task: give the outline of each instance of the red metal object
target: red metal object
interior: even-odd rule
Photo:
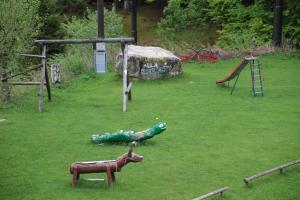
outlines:
[[[208,50],[200,50],[190,49],[194,51],[187,54],[188,55],[183,55],[179,53],[175,53],[175,55],[176,55],[180,58],[182,62],[194,62],[198,64],[201,64],[205,62],[206,61],[210,61],[208,62],[215,63],[217,61],[218,57],[217,53],[213,53],[212,51]]]
[[[88,162],[76,162],[72,164],[70,168],[70,172],[73,176],[72,181],[72,186],[75,186],[80,177],[80,174],[97,173],[106,173],[107,175],[107,179],[109,187],[112,187],[113,182],[115,182],[115,172],[120,172],[123,167],[130,162],[140,162],[143,160],[143,156],[141,156],[132,152],[132,147],[131,147],[128,152],[122,155],[115,160],[94,161]]]

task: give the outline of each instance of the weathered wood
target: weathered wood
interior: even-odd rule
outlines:
[[[123,59],[124,60],[123,63],[123,112],[126,112],[126,107],[127,101],[126,103],[127,97],[126,91],[127,87],[127,68],[128,52],[128,48],[127,44],[122,43]]]
[[[295,160],[297,161],[293,161],[282,165],[278,167],[273,168],[257,174],[246,178],[245,177],[244,181],[247,186],[249,186],[250,182],[251,181],[258,178],[274,172],[277,171],[279,171],[281,174],[283,171],[283,169],[296,164],[300,163],[300,160]]]
[[[47,91],[48,97],[48,101],[51,101],[51,89],[49,79],[47,67],[45,67],[45,78]]]
[[[41,76],[40,89],[38,97],[38,108],[39,112],[42,112],[43,110],[43,100],[44,90],[45,76],[46,64],[46,45],[43,45],[42,50],[42,56],[44,56],[45,58],[42,58]]]
[[[128,38],[105,38],[87,39],[70,39],[52,40],[35,40],[35,43],[38,43],[42,45],[53,44],[76,44],[93,43],[132,43],[134,42],[134,38],[130,38],[132,37]]]
[[[228,190],[228,187],[224,187],[222,188],[217,190],[206,194],[199,197],[192,199],[195,200],[201,200],[206,199],[212,196],[214,196],[218,194],[220,194],[222,197],[224,194],[224,192]]]
[[[4,102],[6,102],[10,100],[10,94],[9,85],[7,79],[7,73],[2,73],[1,75],[0,73],[2,83],[1,84],[1,91],[2,95],[1,96],[1,100]]]
[[[17,76],[25,74],[29,72],[30,71],[37,70],[35,69],[41,68],[42,64],[40,64],[32,66],[32,68],[30,68],[22,72],[15,74],[8,75],[4,78],[1,78],[1,81],[13,78]]]
[[[133,100],[132,99],[131,86],[129,87],[130,83],[131,85],[132,83],[130,80],[128,72],[127,75],[127,88],[130,88],[129,89],[126,93],[129,101]]]
[[[41,58],[46,58],[40,55],[24,54],[19,54],[22,56],[28,57]]]
[[[39,85],[42,83],[40,82],[12,82],[12,85]]]
[[[53,84],[60,83],[61,79],[60,78],[60,64],[52,64],[51,67],[51,81]]]
[[[89,181],[104,181],[104,179],[98,178],[86,178],[82,180]]]
[[[133,82],[130,82],[126,89],[125,94],[128,94],[128,96],[131,90],[132,84],[132,83]]]

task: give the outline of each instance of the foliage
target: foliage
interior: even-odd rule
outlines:
[[[1,71],[4,71],[21,68],[17,64],[20,60],[18,54],[23,53],[30,52],[33,48],[33,39],[38,35],[40,24],[41,26],[40,19],[38,14],[39,4],[39,0],[34,0],[30,1],[26,0],[2,0],[0,4],[0,44],[0,63]]]
[[[208,4],[206,0],[192,0],[188,1],[178,0],[171,0],[168,2],[168,6],[164,9],[164,13],[165,17],[163,18],[159,24],[160,29],[165,29],[171,31],[183,31],[197,29],[197,27],[204,24],[208,19],[207,13],[207,9],[202,9],[205,8],[209,5]]]
[[[175,200],[192,199],[226,185],[231,189],[223,198],[229,200],[294,200],[299,199],[300,166],[289,167],[282,176],[275,173],[254,181],[251,189],[244,187],[243,178],[299,158],[300,152],[300,125],[299,121],[300,111],[300,85],[296,84],[300,77],[299,58],[284,55],[271,55],[260,58],[264,65],[265,85],[265,97],[255,99],[251,93],[251,84],[249,67],[242,72],[234,94],[230,96],[230,88],[216,86],[213,81],[224,76],[240,61],[238,59],[223,61],[213,64],[194,65],[190,64],[184,65],[184,76],[165,80],[147,81],[135,81],[133,85],[133,101],[128,104],[128,112],[122,113],[121,80],[116,79],[115,73],[107,73],[88,81],[73,79],[69,86],[64,88],[66,83],[62,83],[63,89],[52,88],[53,100],[44,104],[45,112],[38,114],[36,90],[26,96],[22,96],[15,100],[15,107],[6,109],[0,109],[0,117],[8,120],[0,122],[1,180],[1,199],[32,200],[44,199],[67,200],[89,200],[94,199],[117,200]],[[111,160],[128,150],[128,146],[120,145],[94,145],[89,141],[91,134],[124,129],[142,130],[152,125],[157,119],[166,121],[168,128],[165,133],[141,145],[134,147],[133,151],[144,156],[144,163],[129,166],[121,172],[116,174],[117,183],[112,190],[108,188],[105,175],[99,174],[82,175],[76,187],[72,188],[70,184],[72,176],[69,171],[70,164],[76,161]],[[106,181],[94,182],[84,181],[83,178],[104,178]]]
[[[170,0],[168,5],[164,11],[165,17],[161,21],[159,25],[160,32],[175,32],[179,34],[186,34],[186,29],[190,32],[199,32],[198,26],[199,27],[204,30],[212,26],[217,28],[219,37],[216,43],[219,47],[232,49],[237,48],[250,48],[252,45],[252,37],[256,38],[257,45],[263,45],[270,44],[272,40],[274,8],[274,2],[265,0],[209,0],[194,1],[176,0]],[[284,40],[295,46],[300,46],[300,23],[299,19],[300,15],[300,1],[288,0],[290,1],[285,1],[284,8],[283,36]]]
[[[219,37],[216,45],[225,48],[239,48],[243,49],[244,48],[248,49],[252,47],[252,38],[255,37],[257,45],[260,46],[271,43],[272,39],[272,35],[273,23],[272,19],[273,15],[273,12],[267,10],[267,5],[261,0],[256,1],[255,4],[247,5],[243,5],[237,0],[228,2],[224,1],[209,0],[210,4],[210,10],[209,14],[217,17],[213,17],[214,23],[223,25],[219,31]],[[217,14],[219,13],[224,14],[224,17]]]
[[[283,15],[284,15],[283,22],[283,32],[284,40],[289,44],[294,45],[299,48],[300,48],[300,1],[287,0],[289,1],[285,1],[285,8],[286,8]]]
[[[70,45],[66,47],[65,54],[60,54],[53,57],[50,61],[50,63],[60,63],[63,68],[67,68],[74,75],[78,75],[87,69],[92,67],[93,63],[93,50],[92,45]],[[80,18],[73,16],[69,22],[62,25],[63,30],[66,34],[68,38],[83,39],[92,38],[96,38],[97,34],[97,18],[96,13],[88,9],[86,12],[86,17]],[[105,37],[119,37],[122,33],[122,19],[116,13],[114,8],[110,11],[105,9],[104,16],[105,14]],[[108,55],[110,59],[114,59],[116,51],[116,47],[112,45],[106,45],[107,51],[110,55]]]

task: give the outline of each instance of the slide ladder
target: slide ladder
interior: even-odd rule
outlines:
[[[264,96],[264,93],[262,81],[262,71],[260,63],[258,58],[256,57],[251,57],[253,56],[246,58],[246,60],[248,60],[250,64],[251,75],[252,85],[252,91],[254,96]]]

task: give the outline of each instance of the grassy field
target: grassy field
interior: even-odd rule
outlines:
[[[78,78],[63,84],[61,88],[53,88],[53,101],[45,104],[45,112],[37,113],[37,89],[26,95],[14,98],[11,104],[1,105],[0,118],[8,119],[0,124],[0,199],[11,200],[20,199],[24,200],[47,199],[126,199],[131,200],[164,199],[191,199],[226,185],[231,189],[225,195],[224,200],[255,200],[259,199],[280,200],[291,200],[300,199],[300,165],[285,169],[283,175],[273,174],[254,181],[251,188],[246,188],[243,183],[243,178],[293,160],[300,159],[300,54],[290,55],[271,55],[260,58],[264,68],[264,79],[265,97],[253,97],[251,91],[250,73],[248,67],[243,71],[234,94],[230,96],[230,88],[215,85],[215,80],[224,77],[239,61],[238,59],[203,65],[184,64],[184,76],[164,80],[152,81],[135,81],[133,87],[133,101],[128,104],[128,112],[121,113],[121,80],[113,73],[108,73],[89,80]],[[117,176],[117,182],[113,189],[109,189],[106,182],[88,182],[81,180],[75,188],[70,187],[71,178],[69,167],[72,162],[79,161],[114,159],[129,149],[126,145],[95,145],[90,142],[90,134],[123,129],[144,130],[158,121],[165,121],[168,129],[162,134],[135,148],[135,152],[144,156],[144,162],[126,166]],[[106,178],[102,173],[82,177],[101,177]]]

